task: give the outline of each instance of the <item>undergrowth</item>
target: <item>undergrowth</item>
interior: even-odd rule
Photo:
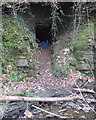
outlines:
[[[19,16],[19,15],[16,17],[9,15],[3,15],[3,20],[2,18],[3,26],[2,46],[3,44],[2,49],[2,59],[1,57],[2,65],[2,74],[6,74],[8,72],[7,70],[7,66],[10,65],[11,65],[12,69],[9,76],[6,77],[8,78],[3,78],[3,82],[7,80],[17,81],[20,80],[24,79],[26,76],[26,74],[21,71],[18,71],[17,68],[17,64],[18,56],[29,57],[27,56],[34,51],[38,48],[38,46],[35,40],[35,36],[33,32],[29,30],[23,20],[24,19]],[[31,46],[30,48],[30,44],[31,42]]]
[[[53,73],[56,77],[63,77],[61,76],[66,77],[67,77],[68,73],[68,67],[70,66],[65,65],[62,67],[60,67],[57,60],[57,56],[55,55],[52,56],[52,61],[51,59]]]

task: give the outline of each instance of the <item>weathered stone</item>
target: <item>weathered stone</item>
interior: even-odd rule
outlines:
[[[87,55],[93,55],[94,54],[93,51],[89,50],[91,51],[85,51],[84,54]]]
[[[94,64],[91,64],[91,66],[86,63],[82,63],[84,64],[78,64],[77,69],[80,70],[85,71],[89,71],[91,67],[92,70],[94,70]],[[90,67],[89,68],[89,66],[90,66]]]
[[[87,106],[86,108],[86,106],[81,109],[85,112],[89,112],[92,108]]]
[[[17,63],[17,66],[20,67],[28,67],[28,61],[25,59],[19,59]]]
[[[79,70],[90,71],[90,67],[93,71],[94,67],[94,62],[95,64],[94,57],[94,53],[93,48],[94,42],[92,34],[90,31],[91,31],[95,32],[93,31],[94,25],[94,23],[89,24],[91,25],[85,27],[84,29],[79,32],[79,34],[76,34],[75,39],[74,37],[75,42],[74,43],[74,47],[73,52],[78,64],[78,65],[77,69]]]
[[[67,102],[69,103],[65,103],[70,107],[78,110],[82,109],[80,105],[78,104],[76,104],[72,102]]]

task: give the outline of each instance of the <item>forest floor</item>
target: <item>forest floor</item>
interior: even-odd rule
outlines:
[[[39,92],[41,93],[38,95],[45,96],[46,94],[46,90],[48,93],[48,94],[53,92],[56,91],[54,92],[58,91],[59,93],[58,89],[61,89],[60,92],[63,91],[61,92],[66,91],[62,89],[65,87],[68,87],[69,85],[69,87],[75,84],[78,79],[80,78],[81,74],[79,71],[74,71],[70,70],[68,76],[66,77],[56,77],[54,76],[52,71],[51,56],[52,56],[51,53],[50,46],[45,46],[47,47],[41,47],[40,46],[39,51],[37,55],[37,59],[39,62],[39,63],[36,67],[36,76],[35,78],[31,77],[29,77],[23,80],[24,81],[12,82],[11,80],[9,81],[4,82],[6,83],[1,83],[2,89],[1,87],[2,94],[5,94],[10,95],[14,94],[18,92],[22,92],[26,93],[26,91],[30,91],[34,93],[34,94]],[[55,93],[51,95],[53,95],[53,96],[57,93]],[[7,76],[5,75],[4,77],[6,78]],[[49,92],[48,91],[52,90],[53,91]],[[67,94],[63,95],[66,96],[66,95]],[[35,95],[38,96],[37,94]],[[2,85],[3,84],[5,85]]]
[[[88,77],[82,77],[82,73],[76,70],[69,69],[67,77],[55,77],[53,74],[52,69],[51,58],[52,54],[51,53],[50,47],[49,45],[45,47],[40,47],[37,55],[37,59],[39,62],[39,63],[36,67],[36,77],[29,77],[23,80],[24,81],[12,82],[11,80],[4,83],[4,85],[2,85],[3,83],[1,82],[2,90],[1,90],[3,95],[4,94],[10,95],[14,94],[18,92],[22,92],[26,93],[26,91],[28,91],[33,92],[34,96],[52,96],[56,96],[56,93],[58,93],[57,97],[58,96],[60,96],[60,93],[63,93],[63,96],[69,95],[70,93],[70,89],[74,84],[76,88],[77,87],[76,85],[78,82],[79,79],[79,87],[82,86],[81,84],[87,84],[94,81],[93,79],[87,76]],[[65,90],[67,87],[68,89],[66,91],[68,92],[65,92]],[[66,57],[63,53],[63,58]],[[84,82],[81,82],[80,84],[80,79]],[[6,75],[5,78],[7,77]],[[68,59],[67,60],[68,62]],[[60,60],[59,61],[60,63]]]
[[[62,102],[55,102],[51,104],[50,102],[36,102],[38,103],[30,102],[17,102],[15,101],[7,102],[8,108],[6,112],[2,112],[2,110],[0,107],[1,113],[0,111],[0,116],[6,118],[10,118],[8,117],[15,118],[27,118],[29,114],[33,115],[38,118],[42,118],[53,117],[54,115],[49,114],[49,115],[35,108],[33,109],[32,105],[34,105],[34,104],[39,107],[41,107],[45,110],[48,110],[57,115],[63,115],[63,117],[68,118],[75,118],[73,117],[80,118],[90,118],[91,120],[90,116],[94,118],[94,115],[96,118],[96,114],[93,109],[94,109],[94,105],[93,104],[90,106],[89,104],[91,103],[96,103],[95,99],[94,98],[94,79],[88,76],[82,76],[82,74],[80,71],[73,69],[69,68],[67,72],[68,72],[67,76],[65,77],[60,74],[62,73],[58,74],[61,76],[56,76],[53,74],[52,63],[52,55],[51,46],[49,45],[45,46],[47,47],[40,46],[37,54],[36,57],[38,64],[36,64],[36,73],[35,77],[28,77],[25,79],[21,81],[15,81],[9,80],[4,82],[0,81],[0,87],[1,95],[16,96],[20,96],[22,95],[28,97],[28,96],[35,97],[67,97],[65,98],[69,97],[67,96],[72,97],[80,95],[83,100],[79,100],[66,102],[60,101]],[[63,66],[71,59],[70,55],[66,56],[66,50],[69,50],[69,48],[66,48],[65,46],[65,48],[58,52],[57,58],[56,58],[59,64],[57,64]],[[5,79],[9,76],[5,74],[3,76]],[[73,88],[78,89],[76,92]],[[86,102],[85,98],[89,100]],[[26,111],[27,108],[30,111]],[[60,71],[57,71],[57,75],[58,73]],[[83,90],[83,93],[80,91]],[[90,115],[89,113],[90,110]]]
[[[36,118],[36,120],[39,118],[46,119],[51,116],[53,119],[57,119],[53,117],[56,116],[62,116],[66,118],[77,118],[77,119],[81,118],[85,118],[92,119],[96,118],[96,113],[94,109],[96,105],[96,101],[94,96],[96,95],[96,92],[94,92],[94,80],[93,78],[86,75],[86,76],[81,72],[75,69],[73,69],[69,68],[67,72],[67,76],[62,76],[60,72],[61,71],[57,71],[57,75],[59,73],[60,76],[56,76],[53,74],[52,63],[52,54],[51,47],[52,46],[48,45],[46,47],[40,46],[38,52],[36,56],[36,60],[38,61],[38,64],[34,65],[36,66],[36,73],[35,77],[28,77],[24,79],[21,81],[17,81],[7,80],[7,77],[11,75],[9,74],[3,74],[4,82],[1,77],[0,79],[1,79],[0,83],[0,87],[1,95],[11,96],[40,97],[59,97],[57,98],[63,97],[67,98],[68,97],[74,97],[79,96],[83,99],[78,99],[73,101],[69,101],[65,102],[66,101],[54,102],[35,102],[29,101],[31,102],[17,101],[8,101],[1,104],[0,105],[0,118],[30,118],[29,116]],[[66,56],[65,51],[69,49],[65,44],[65,48],[59,51],[56,59],[60,66],[59,67],[66,65],[66,61],[67,62],[71,59],[70,56]],[[40,108],[43,108],[43,113],[42,110],[32,107],[32,105],[35,105]],[[45,112],[46,110],[52,112],[54,115]],[[7,106],[7,110],[4,109],[4,105]],[[3,104],[3,108],[2,110],[2,106]],[[62,45],[62,41],[61,44],[59,45]],[[58,47],[61,48],[61,46]]]
[[[8,81],[2,85],[1,90],[3,95],[19,95],[16,93],[24,93],[24,96],[41,97],[60,97],[81,95],[81,93],[77,91],[74,92],[73,90],[74,86],[76,88],[84,88],[88,89],[93,90],[94,82],[95,81],[91,78],[87,76],[86,77],[82,77],[82,73],[78,71],[70,69],[69,68],[68,76],[66,77],[56,77],[54,76],[52,71],[51,56],[52,55],[51,53],[50,46],[45,46],[47,47],[40,47],[37,55],[37,59],[39,62],[38,66],[36,68],[36,76],[35,78],[31,77],[26,78],[25,80],[16,82]],[[90,116],[94,117],[95,116],[93,111],[92,111],[90,106],[86,105],[85,101],[82,102],[79,100],[75,102],[62,102],[58,103],[56,102],[52,104],[48,102],[44,103],[45,102],[37,103],[35,104],[40,107],[41,105],[46,111],[46,109],[56,114],[56,115],[60,114],[59,115],[63,114],[64,117],[71,117],[86,118],[90,118]],[[11,102],[7,103],[9,106],[7,112],[3,115],[5,119],[6,118],[10,117],[13,118],[18,118],[22,117],[23,118],[25,117],[26,119],[26,115],[30,114],[30,112],[31,110],[31,116],[32,114],[39,118],[39,117],[43,118],[52,117],[55,115],[51,115],[45,114],[39,110],[38,109],[34,109],[33,110],[32,105],[36,103],[30,102],[26,103]],[[91,99],[94,100],[94,96],[93,93],[85,94],[84,92],[84,95],[82,94],[84,98],[86,97]],[[27,107],[31,109],[25,114]],[[64,55],[63,53],[63,57],[64,59]],[[88,113],[90,110],[90,114]],[[60,111],[60,113],[57,112]],[[77,110],[72,110],[75,109]],[[66,114],[65,112],[66,110]]]

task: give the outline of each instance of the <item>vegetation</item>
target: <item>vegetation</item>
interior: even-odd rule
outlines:
[[[2,47],[2,56],[1,60],[3,69],[2,70],[2,78],[0,78],[0,89],[2,93],[0,100],[1,101],[12,101],[10,102],[6,102],[8,105],[2,102],[0,102],[0,114],[3,118],[3,114],[7,108],[9,109],[8,113],[8,117],[11,116],[14,118],[21,118],[25,117],[27,118],[42,117],[43,115],[38,109],[48,114],[62,118],[71,117],[77,116],[79,119],[78,115],[83,118],[87,118],[85,114],[90,112],[91,114],[91,109],[93,110],[92,112],[95,113],[93,103],[95,101],[94,97],[95,91],[91,89],[94,85],[93,84],[92,74],[89,78],[90,71],[80,73],[77,69],[78,63],[75,58],[82,58],[83,52],[91,49],[90,44],[94,44],[92,33],[94,27],[93,23],[89,23],[89,21],[87,25],[80,23],[85,19],[81,16],[87,13],[87,18],[89,19],[87,9],[89,13],[92,10],[84,3],[78,2],[73,4],[74,15],[69,15],[74,17],[74,24],[72,23],[73,27],[70,28],[69,22],[67,26],[66,24],[67,20],[64,24],[62,18],[69,16],[64,13],[67,10],[65,5],[64,11],[62,10],[58,3],[48,3],[48,7],[51,8],[51,12],[49,20],[51,23],[52,41],[52,45],[51,47],[52,55],[50,60],[50,53],[48,50],[48,57],[46,54],[48,49],[44,48],[40,46],[40,51],[38,51],[38,46],[36,42],[36,36],[26,25],[22,15],[26,14],[33,18],[37,16],[31,14],[28,9],[26,4],[22,2],[23,3],[9,3],[5,6],[12,10],[9,14],[3,14],[3,27],[2,32],[3,30],[2,42],[3,46]],[[55,39],[61,40],[59,44],[61,45],[63,40],[65,43],[61,46],[64,48],[56,48],[59,50],[55,50]],[[18,60],[28,60],[28,66],[18,65]],[[56,104],[47,105],[47,101],[59,101],[55,103]],[[43,102],[38,102],[37,106],[33,105],[34,103],[28,101],[41,101]],[[49,111],[57,112],[58,111],[58,115],[52,113],[45,110],[49,108]],[[57,35],[59,32],[58,26],[61,24],[62,30],[60,30],[61,33]],[[67,35],[62,34],[67,31],[66,27],[69,26]],[[31,77],[29,77],[27,72],[30,72]],[[57,98],[62,95],[65,98]],[[74,32],[71,35],[71,28]],[[46,118],[50,116],[44,114]],[[42,56],[40,52],[44,53],[42,58]],[[41,6],[45,7],[45,3]],[[35,76],[35,71],[37,72],[36,77]],[[38,20],[38,23],[43,21]],[[65,101],[64,104],[60,101]],[[19,99],[19,105],[17,104]],[[55,108],[54,105],[58,105]],[[45,109],[39,108],[39,106]],[[51,70],[50,66],[52,67],[52,71]],[[9,95],[7,96],[2,96],[3,95]],[[38,9],[40,7],[37,5]],[[37,109],[33,109],[33,107],[36,108]],[[26,103],[23,101],[27,101]],[[64,110],[62,109],[64,106]],[[74,102],[67,102],[72,101]],[[87,4],[90,5],[90,3]],[[44,98],[41,97],[44,96]],[[56,97],[55,98],[50,97]],[[64,116],[59,115],[60,114]],[[32,3],[27,3],[30,4]],[[36,70],[35,68],[36,65]],[[92,86],[91,84],[92,81]],[[65,105],[66,102],[66,107]]]
[[[92,23],[89,25],[84,27],[86,28],[82,30],[74,36],[73,41],[74,39],[74,44],[73,48],[74,46],[74,51],[78,49],[79,50],[83,50],[81,51],[88,49],[87,47],[89,46],[86,46],[88,42],[89,43],[93,41],[89,41],[89,39],[93,39],[92,36],[93,38],[92,34],[94,33],[92,33],[94,26],[94,24]]]
[[[57,77],[63,77],[61,76],[66,77],[67,77],[68,73],[68,71],[69,65],[65,65],[62,67],[59,66],[57,59],[57,55],[53,55],[51,62],[52,62],[52,66],[53,74]]]
[[[6,109],[8,109],[8,105],[2,102],[0,102],[0,111],[2,108],[2,111]]]
[[[3,74],[6,73],[7,73],[7,66],[10,65],[12,66],[12,70],[10,72],[10,76],[7,76],[7,79],[3,78],[3,82],[7,80],[17,81],[20,80],[24,79],[25,76],[26,78],[26,74],[21,71],[18,71],[16,66],[18,58],[20,59],[20,56],[22,56],[22,59],[25,58],[27,59],[29,54],[31,53],[29,52],[35,51],[38,47],[36,42],[35,41],[35,37],[34,33],[31,32],[26,26],[23,20],[19,15],[14,18],[14,16],[8,15],[3,15],[3,21],[2,19],[3,25],[3,37],[2,43],[3,45],[1,62],[2,60],[2,68],[3,66],[2,70]],[[30,45],[32,48],[31,50]],[[30,44],[31,42],[31,45]]]

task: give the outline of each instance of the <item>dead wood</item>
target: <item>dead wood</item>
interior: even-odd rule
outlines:
[[[96,94],[96,92],[92,90],[88,89],[75,88],[74,89],[74,90],[80,92],[91,93]]]
[[[0,101],[23,101],[21,100],[26,101],[51,101],[49,102],[58,101],[72,101],[78,99],[82,99],[82,97],[78,96],[72,97],[68,96],[64,97],[30,97],[16,96],[1,96],[0,99]]]
[[[53,116],[55,116],[61,118],[67,118],[64,116],[62,116],[48,111],[41,108],[34,105],[31,106],[33,107],[44,112],[49,114]]]

